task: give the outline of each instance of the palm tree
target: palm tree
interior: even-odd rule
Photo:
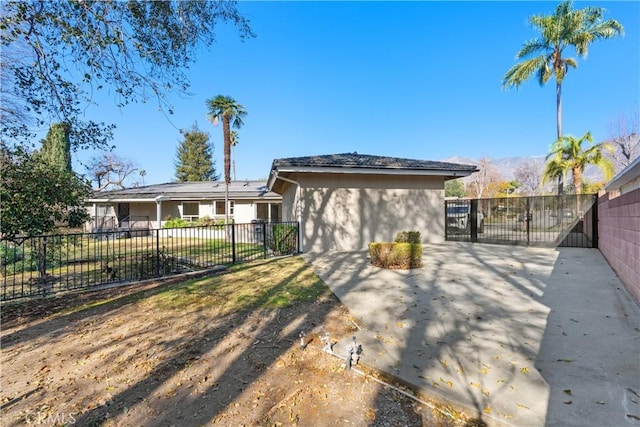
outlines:
[[[577,65],[576,59],[563,56],[567,47],[573,47],[579,57],[587,57],[589,44],[597,40],[613,38],[623,34],[623,26],[614,19],[603,21],[604,9],[596,7],[588,7],[573,11],[571,1],[564,1],[558,5],[553,15],[543,16],[538,15],[530,17],[530,24],[541,32],[537,38],[526,42],[520,51],[516,55],[516,59],[528,58],[510,68],[503,78],[502,85],[504,89],[512,87],[517,88],[535,73],[538,81],[541,86],[545,85],[553,74],[556,82],[557,136],[557,140],[562,140],[562,115],[561,92],[562,84],[570,66],[576,69]]]
[[[606,180],[610,180],[613,175],[614,170],[612,162],[604,155],[603,151],[612,152],[612,147],[606,143],[593,144],[593,140],[589,131],[579,139],[570,136],[566,136],[556,142],[547,158],[543,174],[543,183],[547,180],[565,176],[571,171],[574,186],[576,194],[582,194],[583,173],[586,166],[592,164],[600,168],[604,175]],[[592,145],[585,149],[581,146],[586,141]]]
[[[244,124],[243,119],[247,114],[243,106],[229,96],[218,95],[214,98],[206,100],[206,104],[209,110],[208,115],[209,119],[215,126],[221,118],[223,129],[224,153],[224,176],[226,188],[225,199],[225,224],[228,224],[228,187],[231,180],[230,175],[230,158],[231,136],[231,125],[235,128],[239,128]]]
[[[230,135],[230,139],[231,153],[232,163],[233,179],[235,182],[236,178],[235,157],[235,151],[234,149],[239,142],[239,139],[237,131],[233,130],[231,130]]]

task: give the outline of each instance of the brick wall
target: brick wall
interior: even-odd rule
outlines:
[[[601,252],[638,303],[640,303],[640,188],[613,198],[616,192],[609,192],[599,197],[598,212],[599,222],[598,226],[599,248]]]

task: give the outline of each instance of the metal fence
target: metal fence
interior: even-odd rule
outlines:
[[[446,200],[445,205],[446,225],[445,238],[451,241],[470,241],[475,242],[555,247],[559,246],[597,248],[597,194],[579,195],[517,197],[465,200]]]
[[[168,229],[122,229],[89,233],[39,236],[12,241],[4,239],[0,241],[0,273],[2,281],[0,301],[35,296],[44,296],[63,291],[92,288],[104,285],[131,282],[167,276],[189,271],[203,270],[218,265],[226,265],[299,252],[298,231],[298,222],[267,223],[257,222],[249,224],[237,224]]]

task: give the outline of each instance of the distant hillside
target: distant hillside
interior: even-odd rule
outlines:
[[[537,165],[541,175],[542,173],[545,162],[545,156],[533,156],[529,157],[516,157],[490,158],[492,164],[498,172],[506,181],[513,180],[515,176],[515,170],[523,163],[530,161]],[[590,182],[596,182],[601,181],[604,179],[601,172],[595,166],[588,166],[585,172],[585,178]],[[472,164],[476,165],[479,163],[479,159],[474,159],[458,156],[454,156],[441,161],[447,162],[465,164]]]

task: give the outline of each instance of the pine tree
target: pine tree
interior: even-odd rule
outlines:
[[[70,125],[67,123],[53,123],[50,127],[45,139],[42,140],[42,146],[39,153],[42,161],[47,164],[61,171],[72,172],[70,148],[71,147],[69,135],[70,135]]]
[[[184,140],[180,144],[177,149],[177,154],[175,164],[176,170],[175,177],[178,182],[201,181],[208,181],[218,179],[213,158],[213,145],[208,143],[209,138],[209,134],[198,129],[197,124],[194,124],[192,128],[187,131],[181,130],[180,133],[184,136]]]

